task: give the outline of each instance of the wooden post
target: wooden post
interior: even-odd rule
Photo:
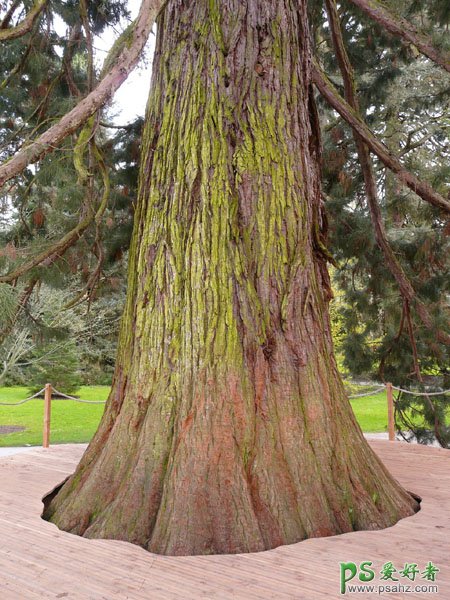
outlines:
[[[392,383],[388,382],[386,385],[387,402],[388,416],[388,429],[389,441],[395,441],[395,432],[394,413],[393,394],[393,390]]]
[[[50,436],[51,414],[52,386],[52,385],[48,383],[45,385],[44,398],[44,411],[43,434],[43,448],[49,448],[50,442]]]

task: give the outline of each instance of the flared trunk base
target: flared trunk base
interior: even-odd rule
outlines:
[[[369,447],[355,421],[335,364],[328,312],[330,285],[326,265],[326,229],[320,185],[320,136],[311,85],[311,53],[306,0],[169,0],[160,18],[151,92],[142,143],[142,157],[134,233],[130,250],[127,302],[122,324],[114,382],[102,422],[75,474],[47,501],[44,516],[63,530],[91,538],[111,538],[129,541],[156,553],[175,555],[256,552],[308,538],[390,526],[417,511],[417,502],[392,478]]]

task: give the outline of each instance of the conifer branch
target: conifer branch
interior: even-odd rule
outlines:
[[[21,0],[14,0],[5,14],[1,22],[0,23],[0,29],[5,29],[8,27],[11,20],[15,11],[16,11],[19,6],[21,2]]]
[[[103,194],[98,208],[95,213],[90,206],[90,197],[89,192],[83,208],[85,213],[83,217],[76,226],[48,248],[38,254],[9,273],[0,277],[0,283],[11,283],[21,277],[34,268],[43,264],[50,266],[53,262],[59,258],[72,246],[80,239],[88,227],[94,222],[97,228],[108,204],[110,193],[110,182],[108,170],[105,165],[103,157],[98,147],[94,144],[94,152],[103,180]]]
[[[413,303],[416,307],[417,313],[425,326],[431,331],[435,332],[433,321],[425,304],[419,299],[400,262],[395,255],[388,241],[378,200],[377,188],[369,150],[365,143],[363,137],[353,128],[353,134],[363,175],[366,195],[371,219],[378,245],[383,253],[388,268],[397,283],[404,301],[408,307]],[[336,0],[325,0],[328,19],[336,56],[343,79],[345,98],[358,118],[362,120],[357,93],[353,67],[350,61],[343,39],[336,2]],[[450,336],[442,331],[437,331],[436,336],[440,342],[450,345]],[[415,347],[415,339],[412,340],[413,350]]]
[[[22,21],[16,26],[4,29],[0,29],[0,42],[13,40],[23,36],[31,30],[35,22],[47,4],[47,0],[37,0],[34,5],[30,10]]]
[[[386,7],[381,5],[377,0],[349,0],[356,6],[392,34],[412,44],[424,55],[450,73],[450,56],[448,52],[437,50],[429,36],[417,30],[409,21],[398,15],[392,14]]]
[[[29,38],[26,50],[23,53],[19,61],[10,71],[3,81],[0,82],[0,90],[5,88],[8,86],[15,75],[21,72],[32,50],[35,35],[34,31],[33,34]]]
[[[72,230],[67,233],[60,239],[49,247],[4,276],[0,276],[0,283],[11,283],[24,275],[32,269],[44,263],[47,267],[51,264],[65,252],[70,247],[79,240],[85,231],[94,220],[95,216],[92,212],[86,211],[87,213]]]
[[[358,134],[369,148],[397,177],[401,183],[405,185],[425,201],[450,214],[450,202],[435,190],[427,183],[421,180],[405,168],[396,156],[378,138],[350,105],[338,92],[315,60],[312,66],[312,76],[313,82],[321,94],[325,99]]]
[[[23,171],[29,164],[34,163],[58,146],[63,139],[75,131],[82,125],[107,102],[111,99],[115,92],[126,79],[137,63],[159,12],[165,3],[165,0],[143,0],[138,16],[135,21],[131,33],[127,30],[130,36],[121,37],[121,43],[120,50],[114,63],[95,88],[58,122],[0,166],[0,186]]]
[[[38,278],[33,278],[28,284],[20,296],[17,305],[13,314],[9,319],[5,327],[0,332],[0,344],[4,342],[5,338],[10,334],[20,315],[23,310],[25,309],[28,302],[35,287],[38,282]]]

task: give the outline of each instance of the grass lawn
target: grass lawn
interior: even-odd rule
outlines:
[[[367,433],[380,432],[387,432],[387,401],[386,394],[384,391],[375,395],[350,400],[354,413],[363,431]]]
[[[104,404],[84,404],[66,400],[54,400],[52,404],[51,427],[51,443],[65,443],[88,442],[94,434],[104,409]],[[16,407],[10,407],[0,406],[0,426],[20,426],[25,427],[24,431],[4,435],[0,435],[0,447],[30,445],[41,445],[42,441],[43,399],[37,399]],[[386,396],[384,392],[375,395],[351,400],[352,406],[359,424],[365,432],[385,432],[387,428],[387,417]],[[106,400],[109,390],[109,386],[83,386],[77,394],[81,398],[87,400]],[[26,387],[13,387],[11,388],[0,388],[0,402],[15,403],[30,395]]]
[[[95,432],[104,409],[104,404],[84,404],[68,400],[56,400],[52,401],[51,428],[51,443],[89,442]],[[27,428],[23,431],[0,436],[0,447],[9,446],[42,445],[43,410],[44,404],[42,399],[37,399],[16,407],[10,407],[0,406],[0,426],[21,426]],[[109,390],[109,386],[92,386],[80,388],[76,395],[85,400],[106,400]],[[0,388],[0,402],[11,403],[17,402],[29,396],[29,390],[24,387],[14,387],[10,388]]]

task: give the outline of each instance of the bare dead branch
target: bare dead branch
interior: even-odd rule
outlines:
[[[450,57],[448,52],[438,50],[433,44],[431,39],[425,34],[419,31],[407,20],[398,15],[392,14],[386,7],[381,5],[377,0],[349,0],[356,6],[368,15],[373,20],[379,24],[392,34],[412,44],[424,55],[450,73]]]

